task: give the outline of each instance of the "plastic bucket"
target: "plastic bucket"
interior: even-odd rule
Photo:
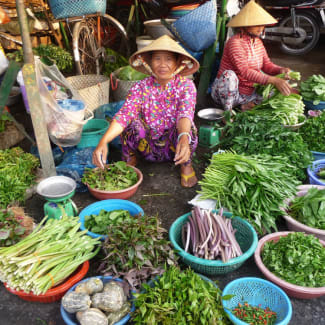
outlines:
[[[85,109],[85,105],[82,101],[78,100],[68,99],[64,99],[66,100],[58,100],[57,102],[58,104],[61,108],[70,112],[72,117],[77,121],[81,121],[84,120]]]
[[[137,50],[139,51],[139,50],[152,43],[153,41],[152,37],[148,35],[142,35],[144,36],[140,36],[136,37]]]
[[[109,124],[105,119],[90,119],[83,127],[83,128],[80,142],[78,143],[77,148],[92,147],[96,147],[101,138],[104,134],[108,128]]]

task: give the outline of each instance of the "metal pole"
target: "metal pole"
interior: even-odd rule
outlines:
[[[39,153],[44,176],[47,177],[56,175],[56,171],[50,143],[43,111],[41,99],[36,78],[34,62],[34,58],[32,50],[32,46],[28,27],[28,23],[23,0],[16,0],[16,7],[17,9],[23,45],[24,61],[24,66],[22,70],[27,96],[30,109],[33,126]]]

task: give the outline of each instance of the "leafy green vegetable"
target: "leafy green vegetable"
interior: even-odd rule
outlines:
[[[88,216],[85,216],[85,227],[92,232],[99,234],[107,235],[107,227],[110,225],[114,224],[118,224],[122,222],[125,222],[127,218],[132,218],[128,210],[124,210],[120,209],[121,210],[115,210],[111,211],[101,210],[98,215],[93,214]]]
[[[51,44],[47,45],[42,44],[37,47],[33,48],[33,53],[41,58],[42,62],[48,65],[56,64],[59,70],[64,72],[68,72],[72,71],[73,65],[73,59],[71,53],[55,45]],[[8,58],[17,62],[23,62],[23,50],[22,49],[8,54]]]
[[[16,202],[20,203],[24,202],[26,189],[30,187],[33,183],[35,178],[35,171],[39,164],[39,160],[31,154],[25,153],[20,147],[13,148],[4,150],[0,150],[0,189],[1,187],[0,196],[0,208],[6,208],[10,204]]]
[[[122,67],[119,72],[117,77],[119,78],[117,79],[128,81],[134,81],[141,80],[147,77],[148,75],[141,73],[134,69],[129,65],[128,66]]]
[[[109,77],[111,73],[115,71],[121,67],[128,65],[128,60],[123,56],[117,52],[109,48],[106,48],[106,52],[107,58],[105,61],[104,68],[104,75],[108,76]]]
[[[0,210],[0,245],[1,247],[6,246],[10,246],[14,244],[19,241],[21,237],[24,233],[25,232],[25,228],[21,226],[21,225],[15,217],[13,212],[9,209],[4,209],[6,210]]]
[[[319,116],[311,117],[308,118],[306,122],[298,131],[301,136],[302,136],[303,140],[307,143],[309,150],[321,152],[325,152],[325,141],[321,140],[325,138],[325,114],[321,113]]]
[[[310,188],[306,194],[300,197],[295,198],[290,205],[290,216],[291,216],[300,222],[306,225],[311,227],[325,230],[325,190],[320,190],[316,188]]]
[[[280,238],[278,242],[270,241],[265,243],[262,253],[262,260],[266,267],[275,275],[288,282],[296,285],[310,287],[325,287],[325,247],[320,243],[319,239],[312,235],[305,235],[304,233],[294,232]]]
[[[167,231],[160,226],[160,221],[157,216],[138,215],[131,218],[127,218],[122,222],[108,225],[107,232],[109,235],[102,246],[105,254],[105,257],[102,262],[99,269],[106,275],[110,275],[124,278],[129,284],[132,289],[140,288],[142,282],[151,279],[157,275],[163,273],[165,264],[174,265],[177,263],[177,258],[171,246],[169,241],[165,239]]]
[[[312,75],[305,81],[301,83],[300,87],[303,98],[307,100],[312,101],[314,105],[318,105],[321,101],[325,101],[325,78],[321,75]]]
[[[112,191],[122,190],[128,188],[137,183],[138,179],[137,174],[133,168],[129,166],[123,161],[120,161],[113,164],[109,165],[109,167],[102,170],[103,169],[98,168],[94,169],[86,168],[82,180],[84,183],[88,184],[89,187],[94,188],[99,190]]]
[[[239,113],[234,117],[232,122],[229,121],[223,130],[220,146],[225,149],[232,148],[236,153],[249,155],[254,154],[266,154],[274,156],[282,156],[287,158],[291,167],[287,171],[300,180],[304,181],[306,177],[305,169],[311,164],[312,155],[300,134],[284,127],[280,124],[265,118],[264,116],[252,115],[247,112]]]
[[[133,315],[133,320],[134,324],[167,325],[177,324],[178,325],[195,325],[199,324],[206,325],[213,324],[224,325],[231,324],[222,306],[222,294],[220,289],[216,287],[210,282],[203,279],[191,269],[187,269],[182,272],[179,268],[171,267],[159,278],[155,280],[152,287],[147,284],[143,285],[144,292],[135,295],[136,299],[134,301],[136,309]]]
[[[5,127],[6,121],[10,121],[11,120],[9,116],[5,113],[1,113],[3,114],[0,114],[0,133],[5,131]]]
[[[285,198],[294,196],[296,192],[296,186],[300,183],[288,172],[288,168],[292,168],[285,157],[274,157],[266,155],[247,156],[241,155],[231,152],[226,152],[213,155],[210,165],[206,169],[203,175],[203,180],[199,182],[201,186],[202,199],[208,198],[217,200],[221,206],[225,207],[234,214],[248,220],[256,229],[262,235],[265,231],[270,233],[272,229],[277,229],[276,224],[277,217],[282,214],[280,208]]]

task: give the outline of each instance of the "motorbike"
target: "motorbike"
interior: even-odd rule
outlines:
[[[281,44],[281,50],[285,53],[293,55],[302,55],[307,53],[313,49],[317,45],[320,35],[321,28],[325,27],[325,4],[324,0],[308,0],[304,2],[297,0],[266,0],[268,1],[263,3],[265,9],[277,19],[278,23],[265,29],[265,39],[280,42]]]

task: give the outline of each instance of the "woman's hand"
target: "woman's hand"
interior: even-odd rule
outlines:
[[[280,74],[284,74],[285,75],[284,79],[289,80],[290,80],[290,75],[289,75],[291,71],[291,69],[289,68],[283,67],[285,68],[281,68],[280,70]]]
[[[98,167],[104,169],[105,165],[104,167],[105,162],[106,164],[108,151],[107,147],[107,143],[104,143],[100,141],[93,153],[92,160],[93,164],[94,164]]]
[[[276,77],[270,76],[268,80],[268,83],[270,83],[274,85],[283,95],[287,96],[291,94],[292,90],[292,89],[287,81],[283,79]]]
[[[187,162],[190,158],[191,150],[190,152],[189,137],[185,134],[183,135],[182,135],[176,147],[176,151],[174,161],[175,161],[175,165],[183,164]]]

